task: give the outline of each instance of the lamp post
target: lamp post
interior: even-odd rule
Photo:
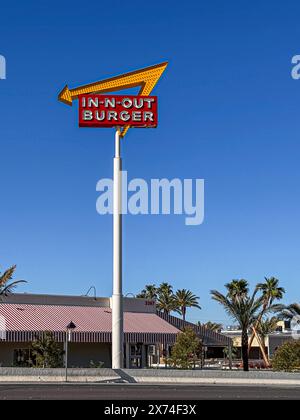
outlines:
[[[76,326],[72,321],[67,325],[66,330],[65,349],[65,380],[67,383],[68,379],[68,342],[72,340],[71,339],[72,331],[76,329]]]

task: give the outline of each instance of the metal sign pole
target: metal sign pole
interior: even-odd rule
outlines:
[[[122,161],[120,155],[120,130],[118,126],[115,135],[115,156],[113,160],[114,169],[113,180],[113,285],[112,308],[112,369],[121,369],[123,366],[123,306],[122,283],[122,171]]]

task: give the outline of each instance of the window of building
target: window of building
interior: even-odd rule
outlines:
[[[289,319],[288,321],[284,321],[284,326],[286,330],[292,329],[291,328],[291,322]]]

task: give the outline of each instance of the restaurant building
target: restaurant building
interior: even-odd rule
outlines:
[[[65,296],[22,294],[13,294],[2,299],[0,303],[0,366],[28,366],[32,365],[31,348],[31,342],[46,332],[51,332],[63,350],[67,337],[69,337],[69,367],[85,367],[96,366],[111,367],[112,316],[111,305],[111,298],[78,296]],[[162,355],[168,354],[169,350],[175,342],[177,336],[183,328],[189,326],[193,328],[203,343],[210,351],[223,349],[232,345],[232,340],[224,335],[211,331],[173,316],[164,314],[156,311],[155,302],[143,299],[125,297],[123,302],[124,308],[124,367],[129,368],[139,368],[148,367],[160,361]],[[76,327],[69,336],[66,332],[67,326],[72,322]]]

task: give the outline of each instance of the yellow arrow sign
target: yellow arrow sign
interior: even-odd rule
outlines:
[[[149,67],[107,79],[71,89],[65,86],[58,96],[59,101],[63,102],[68,105],[72,106],[73,100],[77,99],[79,95],[94,93],[106,93],[140,86],[139,95],[149,96],[151,92],[169,63],[166,62]],[[130,126],[125,126],[121,132],[121,136],[124,137]]]

